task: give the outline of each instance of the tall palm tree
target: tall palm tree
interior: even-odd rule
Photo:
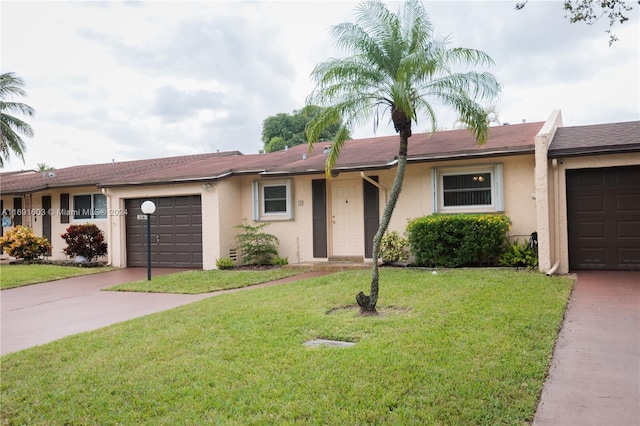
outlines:
[[[307,134],[311,149],[322,129],[342,119],[343,125],[334,138],[325,166],[328,180],[348,136],[348,130],[373,117],[375,130],[382,115],[389,111],[395,130],[399,133],[399,148],[396,174],[379,227],[373,241],[373,263],[370,296],[360,292],[356,297],[362,314],[375,314],[379,290],[378,260],[380,253],[380,241],[386,231],[402,187],[407,159],[408,141],[412,134],[412,123],[417,123],[419,114],[423,114],[430,122],[433,132],[438,127],[433,102],[452,108],[468,123],[473,123],[471,129],[478,144],[484,143],[490,131],[481,102],[491,102],[499,95],[500,86],[493,75],[487,72],[457,71],[463,65],[492,65],[493,61],[488,55],[478,50],[463,48],[449,48],[449,39],[434,36],[431,22],[420,0],[408,0],[395,15],[380,1],[365,1],[356,7],[356,23],[343,23],[331,28],[338,46],[350,52],[351,56],[344,58],[334,58],[317,65],[311,74],[317,85],[306,102],[327,108],[308,124]]]
[[[24,82],[21,78],[16,76],[14,72],[0,74],[0,128],[2,136],[0,142],[0,168],[4,167],[4,160],[8,160],[12,152],[24,161],[24,153],[26,150],[26,146],[19,134],[29,137],[33,136],[34,132],[30,125],[16,117],[7,113],[13,114],[18,113],[27,116],[33,116],[35,111],[29,106],[23,103],[11,101],[14,96],[26,96],[26,92],[23,88]]]

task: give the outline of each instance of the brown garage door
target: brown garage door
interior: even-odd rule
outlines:
[[[575,170],[567,170],[567,202],[569,245],[569,260],[571,269],[604,269],[635,270],[640,269],[640,166],[621,167]]]
[[[152,200],[156,205],[156,211],[151,217],[151,265],[157,267],[177,267],[202,268],[202,216],[201,199],[199,195],[186,196],[136,199],[126,200],[125,205],[127,209],[126,232],[127,266],[147,266],[147,254],[146,223],[140,207],[143,201]]]

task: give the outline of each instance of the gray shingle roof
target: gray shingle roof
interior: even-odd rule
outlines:
[[[627,122],[558,128],[549,148],[548,157],[553,158],[581,155],[590,155],[610,153],[640,152],[640,121]]]

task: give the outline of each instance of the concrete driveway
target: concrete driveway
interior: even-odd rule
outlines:
[[[560,425],[588,425],[635,426],[640,425],[640,271],[579,271],[568,309],[556,346],[548,378],[545,383],[533,426]]]
[[[69,335],[100,328],[108,325],[183,305],[215,295],[244,290],[238,289],[192,295],[124,292],[100,291],[104,288],[123,283],[146,278],[146,268],[127,268],[114,271],[78,277],[0,291],[1,330],[0,335],[0,353],[4,354],[47,343]],[[320,273],[308,273],[272,282],[244,288],[246,289],[273,285],[324,274]],[[153,268],[153,276],[181,271],[174,268]]]

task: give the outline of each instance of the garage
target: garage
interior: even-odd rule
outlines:
[[[640,166],[616,167],[567,170],[566,174],[567,186],[567,211],[569,255],[569,266],[571,270],[586,269],[617,270],[640,270]]]
[[[202,211],[200,195],[185,196],[133,199],[125,200],[126,216],[126,242],[127,266],[147,266],[147,244],[146,217],[142,212],[141,207],[142,201],[151,200],[156,204],[156,211],[150,218],[151,234],[151,266],[158,267],[203,268],[202,246]]]

